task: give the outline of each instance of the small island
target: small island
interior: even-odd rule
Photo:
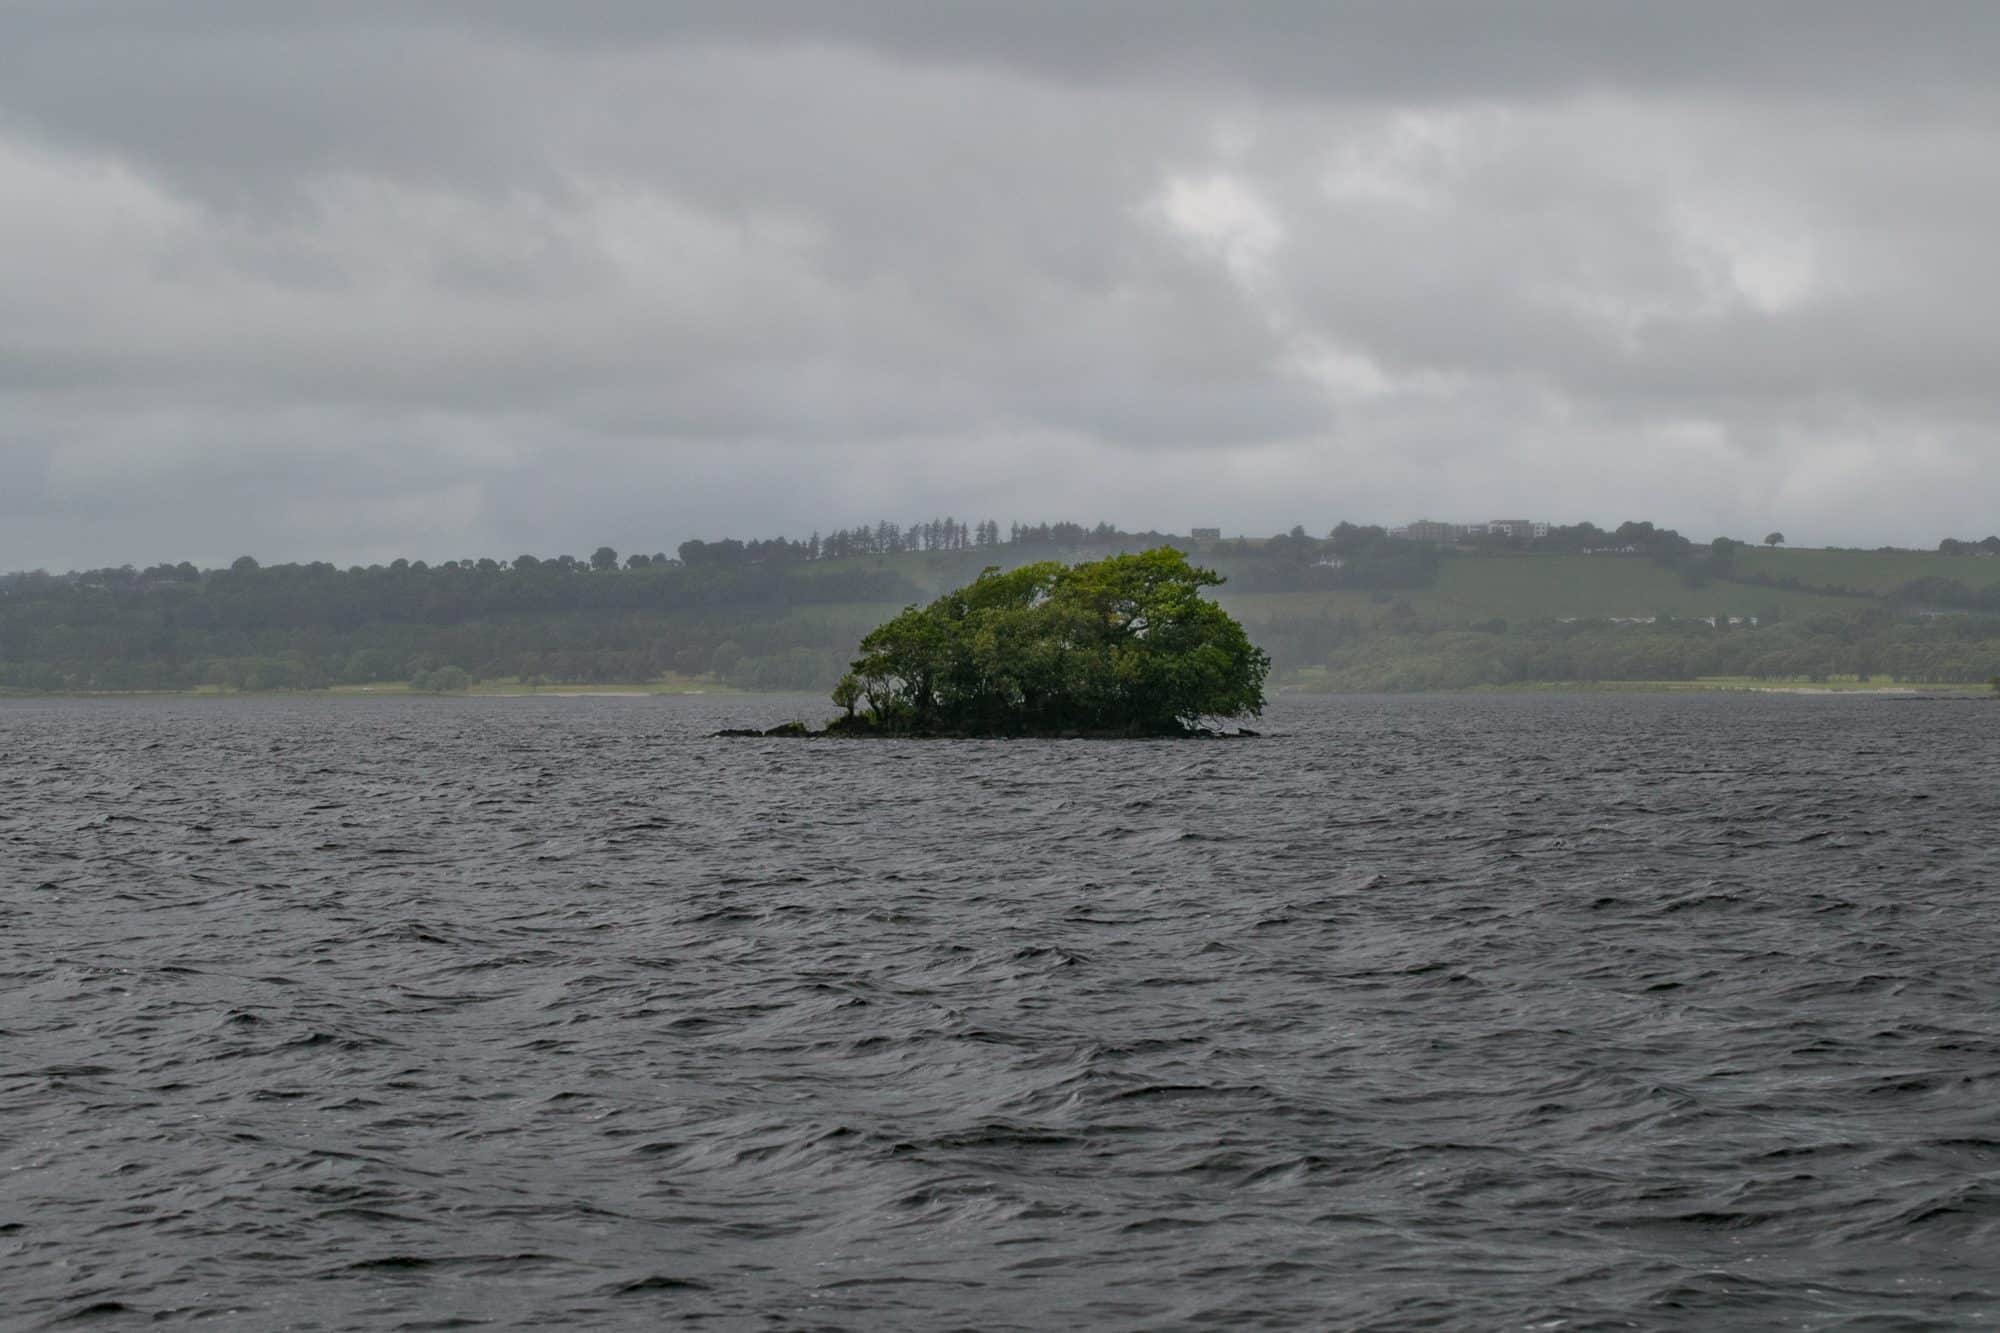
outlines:
[[[1004,572],[989,567],[970,583],[921,608],[913,606],[865,636],[851,670],[833,690],[832,701],[844,711],[819,733],[797,722],[763,732],[727,732],[723,735],[941,737],[1178,737],[1220,735],[1215,723],[1260,715],[1269,658],[1250,642],[1241,625],[1201,592],[1224,581],[1212,570],[1191,566],[1180,550],[1163,547],[1072,565],[1047,560]]]

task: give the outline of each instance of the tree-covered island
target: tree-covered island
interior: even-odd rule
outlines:
[[[1209,734],[1206,722],[1260,715],[1269,658],[1251,643],[1241,625],[1201,592],[1224,581],[1212,570],[1192,566],[1180,550],[1161,547],[1072,565],[1046,560],[1003,572],[993,568],[924,607],[910,607],[863,638],[859,656],[832,696],[844,713],[827,728],[830,735],[1155,737]]]

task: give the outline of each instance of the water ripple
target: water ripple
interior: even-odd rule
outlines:
[[[800,707],[778,699],[0,701],[0,1317],[32,1328],[208,1322],[247,1328],[654,1327],[666,1321],[791,1328],[1989,1327],[2000,1320],[1999,844],[1991,818],[2000,709],[1851,699],[1508,697],[1281,701],[1256,743],[809,743],[709,738],[722,725],[771,725]]]

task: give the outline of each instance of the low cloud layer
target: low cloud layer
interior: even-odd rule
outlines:
[[[1648,517],[1700,536],[1785,530],[1795,541],[1923,543],[2000,528],[2000,395],[1986,364],[2000,271],[1986,256],[2000,207],[1993,8],[1936,6],[1912,23],[1877,5],[1668,6],[1282,5],[597,4],[100,5],[71,0],[0,9],[0,566],[387,557],[670,548],[681,540],[955,514],[1263,531],[1355,520]]]

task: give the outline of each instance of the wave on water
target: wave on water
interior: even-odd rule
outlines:
[[[2000,1323],[2000,842],[1992,836],[2000,712],[1853,698],[1534,696],[1279,700],[1253,742],[894,742],[817,746],[711,738],[718,728],[781,722],[799,701],[713,698],[0,701],[0,1291],[22,1327],[212,1321],[243,1328],[652,1327],[668,1321],[795,1328],[1978,1328]]]

